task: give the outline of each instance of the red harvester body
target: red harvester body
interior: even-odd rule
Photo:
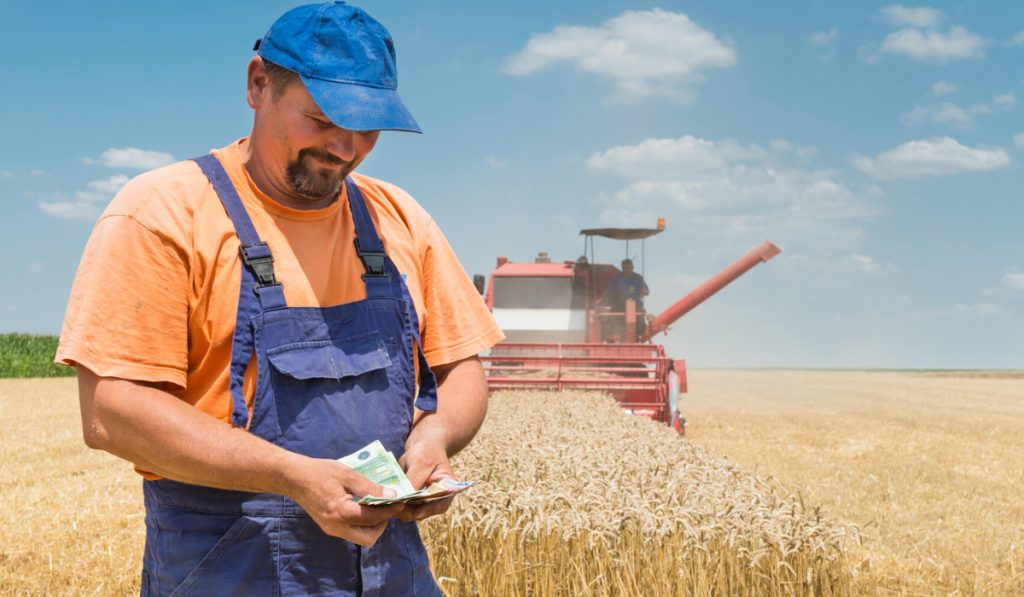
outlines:
[[[651,343],[652,338],[692,309],[761,262],[766,262],[781,251],[767,240],[656,316],[650,316],[633,300],[625,300],[614,312],[603,297],[620,270],[613,265],[594,263],[584,257],[578,260],[553,263],[542,252],[534,263],[513,263],[500,256],[486,288],[485,299],[507,338],[482,357],[490,389],[557,389],[575,388],[603,391],[613,396],[626,410],[670,425],[683,434],[686,425],[678,407],[678,396],[686,391],[685,360],[669,358],[663,345]],[[589,229],[581,231],[591,248],[594,235],[623,241],[643,240],[664,230],[663,219],[656,229]]]

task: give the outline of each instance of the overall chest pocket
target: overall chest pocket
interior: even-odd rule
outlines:
[[[319,457],[323,442],[334,443],[328,436],[349,427],[360,427],[361,413],[369,408],[376,408],[388,396],[390,387],[389,372],[392,360],[386,345],[378,332],[373,331],[341,339],[292,343],[268,349],[267,357],[271,366],[270,374],[277,421],[281,437],[285,440],[301,438],[302,444],[309,444],[308,449],[299,450]]]

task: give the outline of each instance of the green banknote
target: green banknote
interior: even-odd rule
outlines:
[[[380,485],[394,490],[399,497],[416,492],[412,486],[401,467],[391,452],[387,451],[380,441],[375,441],[361,449],[338,460],[343,464],[353,469],[372,481]]]
[[[418,491],[413,487],[395,457],[377,440],[363,448],[338,460],[343,464],[353,469],[375,483],[394,490],[398,494],[394,497],[381,497],[365,496],[359,499],[359,503],[369,505],[384,505],[402,502],[418,504],[444,499],[471,487],[475,482],[458,481],[451,479],[441,479]]]

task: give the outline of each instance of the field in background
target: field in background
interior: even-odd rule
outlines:
[[[763,371],[693,371],[684,404],[690,421],[690,437],[680,445],[680,453],[706,448],[773,482],[749,481],[755,487],[775,487],[801,494],[808,512],[821,505],[824,520],[848,521],[860,525],[864,546],[850,552],[855,594],[1024,594],[1024,507],[1020,498],[1024,480],[1024,380],[1000,378],[940,377],[921,374]],[[102,595],[137,593],[143,533],[140,482],[128,466],[110,456],[88,450],[81,444],[74,379],[0,380],[0,463],[0,593]],[[434,566],[449,592],[467,588],[496,561],[484,552],[458,552],[435,532]],[[586,408],[547,419],[545,423],[561,430],[560,441],[573,442],[575,433],[594,463],[601,462],[616,436],[609,432],[599,446],[588,444],[601,421],[574,422],[589,414]],[[525,563],[519,573],[544,579],[546,572],[536,561],[564,546],[541,542],[514,555]],[[651,550],[651,545],[626,537],[616,549]],[[673,472],[656,470],[643,472],[650,481]],[[463,496],[468,500],[486,497],[480,487]],[[631,561],[637,553],[620,553],[622,561]],[[507,502],[526,512],[530,504]],[[472,570],[458,563],[472,557]],[[525,568],[526,558],[533,558],[533,572]],[[736,476],[753,479],[737,467]],[[648,422],[628,419],[628,426]]]
[[[58,345],[58,337],[11,333],[0,333],[0,378],[52,377],[57,376],[73,376],[75,373],[73,368],[57,365],[52,362]]]
[[[931,372],[697,371],[690,376],[690,393],[682,404],[690,422],[689,440],[727,456],[756,474],[772,477],[805,496],[806,501],[823,507],[828,516],[859,524],[867,548],[859,568],[885,593],[921,595],[1024,595],[1024,372]]]

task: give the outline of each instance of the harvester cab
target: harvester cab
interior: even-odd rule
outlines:
[[[584,237],[584,254],[575,263],[576,275],[582,279],[581,286],[587,287],[588,313],[588,342],[621,343],[636,343],[643,333],[648,320],[642,299],[649,292],[645,279],[645,240],[660,233],[665,229],[665,219],[659,217],[656,228],[597,228],[580,230],[580,235]],[[594,263],[594,237],[625,241],[625,256],[621,263],[621,269],[611,265]],[[635,272],[635,256],[631,252],[630,241],[640,241],[640,273]]]
[[[769,260],[781,251],[767,240],[655,317],[644,310],[645,240],[665,230],[665,219],[659,218],[656,228],[594,228],[579,231],[585,240],[583,255],[574,260],[554,261],[543,251],[530,263],[514,263],[502,256],[486,284],[476,276],[477,288],[485,286],[484,299],[507,337],[482,358],[491,389],[587,389],[607,392],[631,413],[646,416],[685,432],[685,421],[678,409],[678,395],[686,391],[685,360],[668,358],[664,346],[652,343],[652,338],[689,311],[760,262]],[[594,261],[594,237],[624,241],[626,245],[624,268]],[[630,242],[640,241],[640,275],[630,271],[634,256],[630,252]]]

